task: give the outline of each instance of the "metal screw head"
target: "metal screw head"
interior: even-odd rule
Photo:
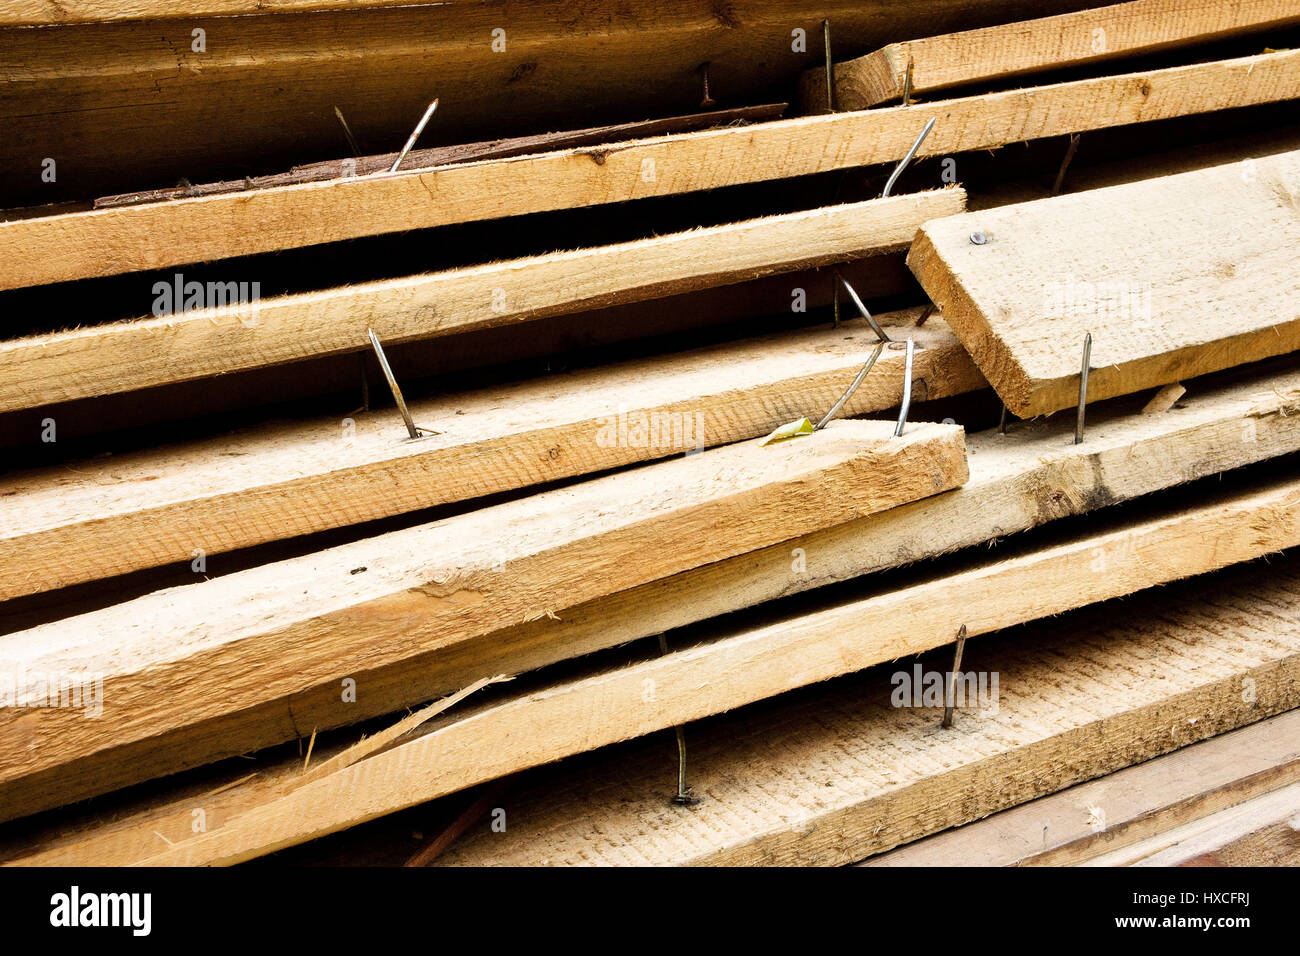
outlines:
[[[975,231],[970,236],[970,242],[977,245],[984,245],[987,241],[987,237],[985,233],[981,231]]]

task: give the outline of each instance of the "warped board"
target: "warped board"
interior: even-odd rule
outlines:
[[[1300,783],[1258,796],[1247,802],[1151,837],[1136,845],[1097,856],[1084,862],[1085,866],[1216,866],[1300,866]]]
[[[1216,41],[1300,23],[1300,14],[1293,0],[1237,0],[1231,4],[1217,0],[1134,0],[1114,5],[890,44],[869,55],[834,65],[836,109],[858,110],[903,97],[910,67],[912,94],[927,94],[967,84],[997,82],[1036,72],[1066,68]],[[801,99],[806,113],[826,110],[825,68],[806,70],[801,79]]]
[[[891,421],[835,421],[813,436],[771,445],[751,441],[689,455],[152,595],[5,636],[0,643],[0,673],[92,675],[103,690],[103,719],[87,720],[76,707],[0,708],[0,814],[19,812],[12,784],[39,772],[128,744],[157,748],[149,738],[269,702],[282,709],[287,696],[325,681],[341,682],[370,668],[400,663],[426,651],[449,653],[461,643],[519,622],[555,615],[568,606],[951,489],[968,478],[963,431],[956,425],[915,423],[898,439]],[[220,737],[208,759],[240,752],[230,737]],[[203,762],[203,745],[195,743],[183,766]],[[69,784],[71,788],[104,786],[105,776]],[[66,802],[69,788],[35,798]],[[153,775],[181,768],[160,765]]]
[[[943,830],[1300,705],[1300,566],[1293,556],[1262,569],[1247,566],[1208,583],[1192,581],[1123,607],[1107,605],[1024,629],[1012,638],[966,646],[963,668],[998,673],[998,707],[958,709],[952,729],[940,729],[941,707],[894,706],[895,674],[913,672],[910,660],[790,703],[722,722],[687,728],[691,783],[701,803],[684,811],[667,800],[674,753],[664,742],[582,767],[539,788],[502,797],[510,825],[503,834],[480,827],[439,858],[446,865],[606,864],[837,865]],[[925,658],[926,670],[942,670],[952,659]],[[1241,687],[1253,681],[1256,697],[1247,703]]]
[[[263,173],[344,155],[348,145],[333,108],[341,109],[363,152],[399,149],[434,96],[441,105],[419,145],[458,143],[694,112],[702,101],[701,64],[709,63],[712,96],[726,105],[750,101],[789,83],[821,57],[821,21],[833,20],[836,51],[861,53],[917,31],[960,29],[1010,19],[1086,6],[1090,0],[930,0],[903,5],[896,0],[832,0],[811,6],[798,0],[663,0],[652,5],[614,0],[558,0],[549,3],[471,2],[383,5],[366,9],[295,11],[290,15],[235,16],[195,23],[202,9],[239,8],[232,4],[79,3],[23,1],[0,8],[0,22],[62,22],[55,29],[8,29],[0,37],[0,130],[0,193],[26,204],[89,198],[106,193]],[[116,13],[150,18],[133,22],[87,23],[111,5]],[[57,159],[57,182],[42,180],[44,158]],[[195,29],[207,31],[199,50]]]
[[[19,810],[48,806],[55,792],[65,800],[126,785],[176,767],[191,766],[225,753],[250,751],[391,712],[411,702],[445,695],[488,675],[527,671],[810,589],[988,541],[1070,515],[1087,512],[1200,477],[1300,450],[1300,372],[1215,388],[1193,382],[1184,405],[1159,416],[1142,415],[1139,409],[1095,409],[1084,445],[1070,443],[1071,424],[1047,422],[972,435],[967,442],[972,477],[962,488],[861,521],[853,521],[589,602],[484,634],[481,638],[438,647],[392,666],[360,668],[355,676],[362,693],[352,702],[342,702],[337,680],[325,680],[289,696],[82,761],[76,776],[54,769],[33,775],[31,786],[0,788],[0,802]],[[222,617],[223,607],[188,612]]]
[[[1084,336],[1092,333],[1088,400],[1092,402],[1300,349],[1300,271],[1294,266],[1300,244],[1300,150],[1186,173],[950,217],[924,225],[909,253],[907,263],[1011,412],[1023,418],[1077,406]]]
[[[816,420],[842,395],[877,342],[866,320],[855,319],[836,328],[820,327],[411,403],[414,421],[439,433],[411,442],[394,408],[260,428],[186,444],[0,477],[0,492],[9,520],[0,535],[0,600],[172,562],[190,563],[197,548],[209,559],[222,552],[753,438],[806,415]],[[984,381],[939,317],[915,328],[918,309],[878,317],[891,334],[915,340],[914,396],[935,399],[981,388]],[[841,413],[846,416],[895,407],[901,400],[905,355],[888,348]]]
[[[860,866],[1044,866],[1075,865],[1111,851],[1115,851],[1300,781],[1300,710],[1293,710],[1242,729],[1187,746],[1172,753],[1035,800],[861,861]]]
[[[669,654],[536,690],[485,706],[441,726],[416,731],[387,750],[338,771],[317,777],[265,802],[238,803],[237,785],[222,791],[238,808],[225,813],[226,823],[197,835],[157,829],[157,817],[143,825],[178,841],[140,862],[152,865],[232,864],[310,840],[507,774],[723,712],[788,691],[950,643],[962,623],[973,637],[1253,558],[1300,543],[1300,481],[1288,481],[996,562],[705,642]],[[1256,699],[1264,703],[1285,695],[1285,708],[1300,702],[1300,683],[1258,660],[1248,674],[1264,685]],[[1240,671],[1242,657],[1261,648],[1238,646],[1232,654],[1204,653],[1226,676]],[[1257,642],[1286,656],[1300,651],[1300,633],[1289,642],[1271,637]],[[510,844],[535,853],[538,840],[518,840],[518,826],[512,826]],[[78,864],[109,862],[96,852],[76,857]],[[1195,705],[1205,724],[1204,679]],[[1240,685],[1234,680],[1231,695],[1241,705]],[[1188,734],[1213,731],[1195,723]],[[980,644],[966,652],[977,660]]]
[[[542,152],[552,149],[585,146],[778,118],[789,105],[782,103],[739,108],[607,126],[465,144],[410,150],[402,159],[401,168],[408,171],[453,163],[491,159]],[[237,180],[176,187],[102,197],[95,200],[94,207],[99,208],[339,178],[346,175],[366,175],[388,171],[401,154],[393,152],[349,159],[337,159],[296,166],[288,172]]]
[[[164,281],[174,313],[0,342],[0,412],[233,372],[302,359],[370,348],[366,330],[373,328],[385,345],[663,297],[806,268],[824,266],[906,247],[924,221],[964,210],[965,191],[949,189],[829,207],[616,244],[268,299],[256,303],[183,311],[184,290]]]
[[[750,127],[704,131],[509,159],[41,217],[0,222],[0,289],[157,268],[313,245],[384,233],[675,194],[896,161],[906,155],[929,118],[940,119],[917,155],[941,155],[1073,132],[1279,101],[1300,96],[1300,50],[1282,52],[936,102],[929,105],[774,121]]]

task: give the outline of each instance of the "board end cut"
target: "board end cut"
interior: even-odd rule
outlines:
[[[1092,335],[1088,402],[1156,387],[1300,349],[1300,273],[1295,268],[1295,249],[1300,247],[1300,150],[1190,172],[939,219],[922,226],[906,263],[1009,410],[1023,418],[1077,406],[1084,335]]]

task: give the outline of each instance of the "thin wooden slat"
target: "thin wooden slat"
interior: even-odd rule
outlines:
[[[873,867],[920,866],[1072,866],[1234,806],[1300,780],[1300,710],[1293,710],[1237,731],[1187,746],[1178,751],[993,815],[982,820],[926,838],[865,860],[857,865]]]
[[[142,861],[151,865],[231,864],[295,845],[516,771],[730,710],[780,693],[947,644],[961,622],[974,637],[1300,544],[1300,481],[1289,481],[1027,553],[1017,557],[732,635],[659,657],[561,684],[495,704],[412,738],[325,778],[316,779],[266,803],[243,805],[224,825],[181,840]],[[1192,658],[1216,665],[1180,689],[1201,692],[1189,738],[1300,704],[1300,686],[1293,677],[1300,637],[1293,629],[1225,657],[1202,647]],[[1224,677],[1232,680],[1232,705],[1224,707],[1222,689],[1212,696],[1221,706],[1206,714],[1206,685],[1222,687]],[[1238,677],[1249,676],[1261,686],[1252,706],[1243,702]],[[1159,714],[1162,749],[1170,747],[1165,696]],[[825,835],[840,852],[849,844],[828,827]],[[705,855],[711,862],[728,862],[727,855],[712,847]],[[103,862],[103,856],[86,854],[78,863]],[[999,785],[992,800],[1015,789]],[[1150,724],[1152,711],[1142,711],[1142,722]]]
[[[774,119],[782,114],[789,104],[780,103],[730,109],[592,128],[501,139],[491,141],[411,150],[402,159],[401,168],[407,171],[457,163],[524,155],[558,149],[588,146],[700,129]],[[340,178],[344,176],[368,175],[389,170],[400,154],[393,152],[349,159],[338,159],[297,166],[288,172],[228,181],[176,187],[102,197],[94,201],[94,208],[102,208]]]
[[[1215,0],[1135,0],[1115,5],[890,44],[868,55],[835,65],[836,109],[858,110],[903,97],[910,68],[912,94],[927,95],[967,84],[999,82],[1037,72],[1085,65],[1233,38],[1248,33],[1285,28],[1300,22],[1300,14],[1293,0],[1239,0],[1230,4]],[[801,100],[807,113],[826,110],[825,69],[806,70],[801,79]]]
[[[19,814],[26,803],[15,793],[32,774],[185,727],[197,727],[195,744],[182,766],[200,763],[206,747],[231,756],[231,738],[203,742],[203,722],[276,700],[325,681],[335,682],[427,652],[453,653],[457,645],[519,622],[556,616],[569,606],[834,524],[839,524],[958,486],[968,477],[962,428],[954,425],[917,423],[896,439],[892,422],[836,421],[813,436],[771,445],[750,441],[635,469],[146,597],[8,635],[0,643],[0,674],[92,675],[102,691],[103,719],[86,720],[80,709],[59,707],[0,709],[0,813]],[[66,800],[67,788],[29,795],[37,801]],[[108,776],[69,785],[104,788]],[[150,777],[181,768],[154,763]]]
[[[0,288],[10,288],[286,249],[396,231],[660,196],[896,161],[910,149],[928,118],[940,120],[917,154],[922,156],[1001,146],[1010,142],[1277,101],[1300,96],[1300,50],[1282,52],[939,102],[928,105],[777,121],[747,128],[705,131],[621,144],[440,168],[11,221],[0,223]]]
[[[1085,866],[1137,866],[1141,867],[1200,866],[1300,866],[1300,784],[1294,784],[1271,793],[1261,795],[1239,806],[1222,810],[1205,818],[1151,837],[1137,845],[1101,855],[1084,862]]]
[[[1300,272],[1294,266],[1300,240],[1300,150],[1161,178],[950,217],[924,226],[908,254],[908,264],[1009,409],[1023,418],[1077,406],[1084,337],[1092,336],[1088,400],[1095,401],[1300,349]]]
[[[521,376],[556,371],[555,357],[593,355],[599,350],[617,352],[632,342],[663,343],[701,339],[716,339],[725,326],[772,328],[774,317],[801,303],[809,314],[831,306],[834,283],[828,269],[793,272],[666,298],[558,316],[530,326],[525,336],[508,325],[465,334],[422,339],[387,349],[387,354],[409,402],[414,399],[421,379],[426,387],[450,374],[462,379],[469,370],[515,368]],[[374,354],[340,353],[333,356],[252,370],[239,375],[236,387],[215,389],[203,378],[163,388],[100,396],[0,416],[0,448],[30,445],[46,416],[57,419],[58,448],[84,437],[119,430],[214,415],[319,396],[336,396],[344,407],[361,407],[366,394],[361,372],[366,368],[369,384],[381,383]],[[915,296],[918,287],[899,252],[844,263],[839,270],[867,303],[895,296]]]
[[[386,345],[674,295],[778,273],[833,264],[906,247],[923,221],[964,210],[965,191],[948,189],[828,207],[615,244],[212,308],[184,311],[185,282],[164,280],[153,288],[154,301],[162,297],[168,314],[0,342],[0,412],[370,348],[367,333],[372,327]],[[237,288],[226,297],[235,304]]]
[[[586,764],[525,792],[516,789],[505,803],[509,825],[504,834],[478,828],[439,858],[442,865],[615,864],[646,865],[840,865],[982,817],[1300,705],[1300,567],[1290,559],[1269,564],[1267,575],[1249,566],[1207,583],[1196,581],[1118,606],[1108,605],[1025,629],[1016,638],[967,645],[963,670],[998,676],[998,707],[959,709],[953,728],[940,730],[941,707],[895,706],[899,673],[914,675],[914,661],[900,661],[869,677],[728,721],[691,727],[691,779],[701,802],[686,812],[666,800],[665,770],[672,751],[668,741]],[[940,670],[952,660],[931,656],[921,662],[925,671]],[[60,858],[78,859],[71,845]]]

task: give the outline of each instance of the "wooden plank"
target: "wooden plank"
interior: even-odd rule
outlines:
[[[179,3],[167,0],[62,0],[55,4],[40,0],[11,0],[0,13],[0,25],[57,25],[139,19],[143,20],[181,17],[242,16],[297,13],[321,10],[379,10],[385,7],[410,4],[412,0],[200,0],[196,3]]]
[[[907,263],[1010,410],[1023,418],[1076,406],[1084,333],[1092,334],[1088,400],[1095,401],[1300,349],[1300,276],[1293,264],[1300,237],[1300,150],[1178,175],[972,213],[926,224],[910,250]]]
[[[554,660],[544,649],[562,646],[570,656],[607,648],[816,588],[987,542],[1067,516],[1089,512],[1197,478],[1300,450],[1300,371],[1201,391],[1183,407],[1158,417],[1140,415],[1140,406],[1094,409],[1083,445],[1072,445],[1073,421],[1046,422],[1012,427],[1006,436],[992,430],[967,436],[971,476],[961,488],[918,504],[900,507],[865,520],[823,530],[567,610],[560,621],[535,621],[492,636],[491,651],[471,647],[460,661],[451,653],[428,655],[402,676],[372,671],[365,676],[373,697],[383,699],[388,684],[409,691],[412,671],[426,676],[425,698],[452,691],[483,673],[498,673],[501,658],[541,666]],[[338,726],[346,717],[332,685],[293,698],[294,713],[321,726]]]
[[[842,110],[865,109],[903,96],[909,67],[912,72],[912,93],[925,95],[968,84],[998,82],[1038,72],[1080,66],[1215,41],[1300,24],[1300,14],[1292,0],[1241,0],[1227,5],[1217,0],[1133,0],[1125,3],[890,44],[870,54],[835,65],[836,108]],[[801,79],[801,101],[806,113],[826,110],[825,67],[806,70]]]
[[[762,218],[603,246],[224,306],[184,312],[183,283],[164,279],[152,289],[168,314],[35,336],[0,343],[0,412],[141,388],[319,356],[370,349],[366,330],[373,328],[386,345],[466,331],[534,321],[561,314],[623,304],[740,282],[762,276],[833,264],[906,247],[923,221],[964,210],[965,191],[953,188]]]
[[[674,194],[895,161],[909,150],[928,117],[941,119],[918,153],[923,156],[1000,146],[1010,142],[1282,100],[1300,96],[1300,50],[1283,52],[938,102],[919,109],[908,107],[776,121],[746,128],[703,131],[621,144],[437,168],[29,219],[0,222],[0,289],[273,251],[390,232]]]
[[[686,812],[665,799],[665,769],[671,759],[670,741],[661,740],[557,773],[528,791],[514,790],[506,805],[509,823],[506,833],[474,832],[440,858],[441,864],[597,864],[838,865],[986,815],[1295,707],[1300,701],[1300,567],[1291,559],[1270,565],[1266,575],[1253,568],[1157,593],[1124,609],[1106,605],[1026,629],[1020,636],[968,646],[965,667],[998,674],[999,707],[959,711],[952,730],[939,730],[940,707],[894,706],[897,673],[913,673],[913,662],[898,662],[868,676],[728,720],[691,727],[691,777],[701,802]],[[942,670],[951,655],[924,658],[925,669]],[[1259,692],[1254,702],[1243,701],[1242,686],[1249,680]]]
[[[469,370],[515,368],[522,377],[584,365],[596,354],[623,355],[632,342],[642,342],[650,352],[670,351],[674,343],[717,342],[728,324],[741,336],[746,328],[773,329],[774,319],[802,301],[808,314],[831,306],[834,281],[828,269],[793,272],[686,294],[559,316],[530,325],[526,336],[507,325],[458,335],[416,340],[386,350],[409,402],[449,374],[463,380]],[[0,416],[0,448],[30,447],[46,416],[57,419],[59,448],[85,438],[142,426],[215,416],[293,401],[303,407],[312,396],[332,396],[345,409],[362,405],[361,368],[367,368],[370,383],[384,387],[374,355],[340,354],[248,371],[214,389],[206,378],[155,389],[93,397]],[[847,262],[838,269],[868,304],[894,296],[923,297],[900,252]]]
[[[589,146],[727,125],[736,125],[778,118],[789,104],[781,103],[745,107],[591,128],[500,139],[491,141],[410,150],[403,159],[401,169],[408,171],[457,163],[524,155],[558,149]],[[297,166],[288,172],[228,181],[176,187],[102,197],[94,201],[94,208],[102,208],[334,179],[346,176],[369,175],[388,171],[401,154],[393,152],[350,159],[338,159]]]
[[[1061,791],[864,860],[859,866],[975,866],[1074,865],[1243,803],[1300,780],[1300,710],[1293,710],[1242,729],[1191,745],[1161,757]]]
[[[313,728],[336,728],[453,692],[486,675],[530,670],[870,572],[904,565],[1253,462],[1300,450],[1300,371],[1217,388],[1198,384],[1186,406],[1159,416],[1140,415],[1139,407],[1094,409],[1084,444],[1071,444],[1072,421],[1015,426],[1005,436],[992,431],[969,436],[971,477],[961,489],[859,521],[852,521],[560,611],[558,620],[542,617],[485,633],[481,637],[438,647],[389,667],[359,667],[354,677],[366,692],[344,703],[336,680],[328,679],[266,704],[81,760],[76,776],[56,768],[32,775],[30,786],[0,790],[5,806],[42,808],[58,793],[65,801],[156,776],[161,768],[189,767],[224,754],[247,752],[304,736]],[[220,619],[228,609],[220,602],[201,605],[191,602],[169,606],[178,623],[159,626],[189,632],[195,619]],[[165,598],[157,597],[137,607],[159,607]]]
[[[597,479],[153,595],[8,635],[0,643],[0,674],[94,675],[106,719],[86,720],[80,708],[0,709],[0,814],[22,812],[12,784],[42,770],[181,728],[276,700],[325,681],[339,680],[428,651],[449,654],[461,643],[519,622],[550,617],[574,604],[948,490],[968,478],[963,431],[956,425],[917,424],[896,440],[892,422],[836,421],[814,436],[780,444],[740,443]],[[34,799],[67,801],[67,790]],[[153,776],[179,768],[154,765]]]
[[[333,109],[340,108],[365,152],[398,148],[434,95],[442,102],[420,145],[455,143],[677,114],[697,109],[702,99],[701,64],[709,62],[712,95],[727,104],[757,102],[779,88],[794,88],[800,71],[818,60],[821,21],[831,17],[837,50],[862,52],[922,30],[952,30],[1080,7],[1096,0],[935,0],[900,6],[897,0],[828,0],[811,6],[799,0],[663,0],[651,6],[619,0],[568,0],[524,4],[498,1],[406,4],[385,9],[295,12],[291,15],[225,17],[202,24],[188,5],[173,18],[90,24],[66,23],[53,30],[5,29],[0,67],[0,127],[14,133],[0,138],[0,192],[10,204],[42,204],[130,190],[277,171],[298,163],[343,155],[347,143]],[[45,181],[46,158],[57,160],[57,181]],[[206,42],[196,49],[194,29],[206,30]]]
[[[855,319],[836,329],[822,326],[409,404],[414,421],[439,433],[410,442],[393,407],[255,429],[176,446],[0,477],[0,493],[10,520],[0,536],[0,600],[175,562],[190,563],[197,548],[210,560],[223,552],[762,436],[791,420],[820,417],[842,395],[877,342],[865,320]],[[940,318],[916,329],[919,308],[879,317],[891,329],[905,329],[918,345],[914,371],[918,397],[939,398],[983,387],[983,380]],[[850,400],[844,417],[895,407],[900,402],[905,355],[889,349]]]
[[[1300,866],[1300,784],[1293,784],[1244,803],[1147,839],[1136,845],[1091,858],[1083,866]]]
[[[706,642],[676,652],[518,696],[428,731],[327,777],[312,780],[269,802],[245,805],[222,826],[182,840],[143,861],[152,865],[229,864],[301,843],[497,777],[722,712],[784,692],[950,643],[960,622],[973,637],[1265,554],[1300,542],[1300,481],[1290,481],[1029,553]],[[1232,704],[1225,709],[1238,722],[1297,706],[1300,690],[1291,668],[1299,667],[1300,633],[1276,622],[1278,593],[1296,598],[1299,571],[1269,577],[1292,587],[1269,595],[1270,626],[1281,634],[1232,634],[1239,650],[1229,655],[1204,637],[1194,653],[1215,668],[1194,678],[1180,668],[1176,673],[1192,685],[1180,688],[1195,698],[1190,739],[1225,728],[1221,713],[1206,712],[1206,686],[1230,680]],[[1171,699],[1161,693],[1159,741],[1168,750]],[[1242,702],[1240,676],[1250,676],[1260,687],[1256,705]],[[733,862],[712,841],[704,840],[711,862]],[[822,836],[841,852],[848,843],[828,826]],[[990,800],[1015,790],[999,781]],[[534,839],[521,844],[535,853],[547,843]],[[1136,747],[1117,748],[1123,766]],[[1123,709],[1133,706],[1128,695],[1118,695]],[[1093,728],[1093,753],[1103,736]],[[1279,675],[1277,658],[1291,662]],[[1165,647],[1157,645],[1155,672]],[[104,862],[87,855],[78,863]],[[1203,610],[1197,626],[1207,627]]]
[[[188,3],[170,0],[61,0],[56,4],[43,0],[10,0],[0,14],[0,25],[54,25],[139,19],[146,20],[306,13],[316,11],[379,11],[387,7],[419,5],[409,0],[200,0]],[[746,8],[757,4],[738,3],[739,10],[715,13],[716,25],[735,27],[752,18]],[[1015,9],[1016,4],[990,2],[974,5],[988,9],[988,15],[995,16],[1004,8]],[[458,6],[500,7],[494,0],[460,0]],[[924,5],[931,16],[944,14],[946,4],[932,1]],[[588,18],[597,19],[602,11],[597,8],[588,11]],[[865,4],[880,10],[886,4]],[[576,23],[560,21],[572,29]],[[821,16],[821,11],[814,11],[808,16]],[[907,11],[897,11],[901,18]],[[646,11],[635,9],[644,16]]]

